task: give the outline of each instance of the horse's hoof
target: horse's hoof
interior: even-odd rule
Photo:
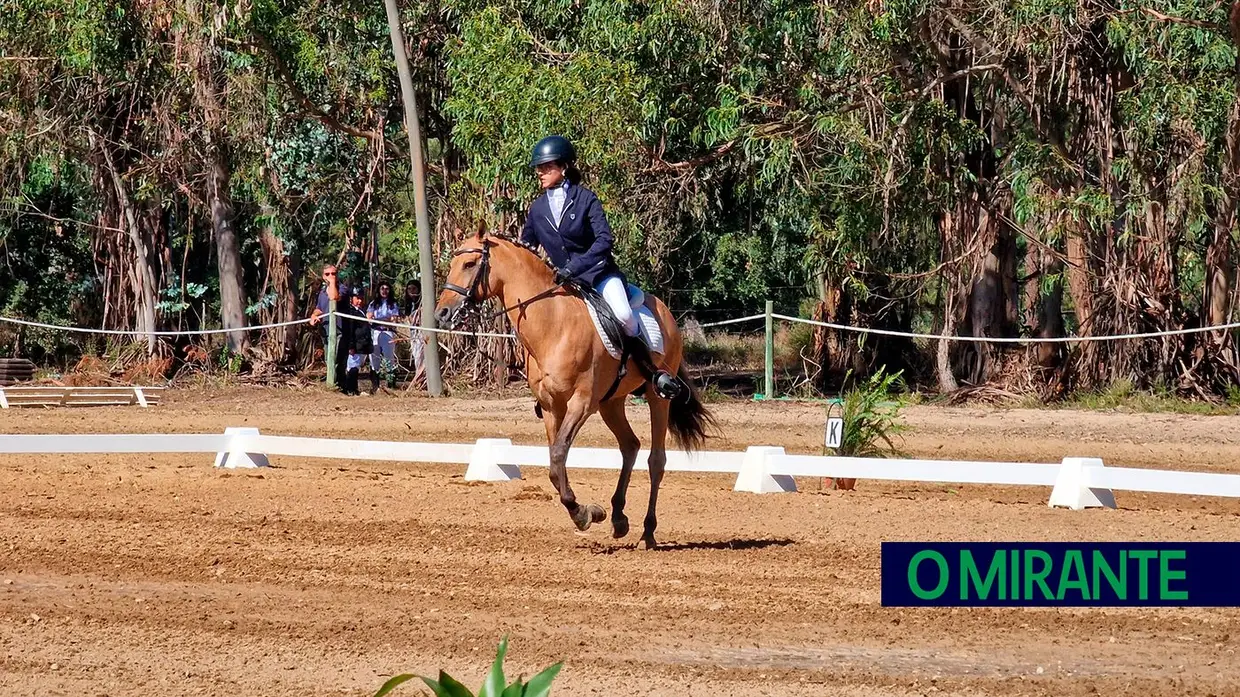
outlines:
[[[607,517],[606,510],[597,504],[588,504],[586,508],[589,512],[591,523],[602,523]]]
[[[645,550],[653,550],[657,549],[657,542],[652,534],[647,534],[643,536],[641,541]]]
[[[613,531],[613,538],[618,539],[624,538],[628,533],[630,528],[628,520],[626,516],[621,515],[612,519]]]
[[[571,517],[578,530],[583,531],[588,530],[592,523],[590,512],[586,506],[581,506],[572,513]]]
[[[592,524],[601,522],[606,519],[606,512],[602,507],[595,504],[590,504],[578,507],[571,517],[579,530],[584,531],[588,530]]]

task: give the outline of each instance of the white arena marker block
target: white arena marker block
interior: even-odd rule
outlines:
[[[464,477],[466,481],[485,481],[494,482],[521,479],[521,473],[518,466],[504,463],[503,460],[512,444],[510,439],[479,439],[475,443],[467,469]]]
[[[771,475],[768,464],[770,456],[781,456],[785,454],[784,447],[752,446],[746,450],[733,490],[755,493],[773,493],[796,492],[797,488],[793,477],[786,475]]]
[[[266,454],[260,453],[249,453],[234,449],[230,447],[229,451],[217,453],[214,466],[228,468],[249,468],[268,467],[269,463]],[[224,436],[237,436],[241,435],[254,436],[260,435],[258,428],[248,427],[226,427]]]
[[[1096,507],[1116,508],[1113,492],[1109,489],[1088,487],[1087,470],[1094,468],[1100,468],[1104,466],[1103,460],[1096,458],[1081,458],[1069,457],[1063,459],[1048,505],[1052,507],[1064,507],[1074,510]]]

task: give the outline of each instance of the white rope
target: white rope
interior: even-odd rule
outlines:
[[[1239,329],[1240,322],[1204,327],[1116,335],[1073,337],[983,337],[917,333],[861,327],[818,321],[772,313],[773,318],[793,322],[865,334],[873,334],[914,339],[924,339],[982,343],[1011,343],[1015,344],[1064,343],[1142,339]],[[82,333],[123,336],[194,336],[256,331],[296,325],[310,322],[310,318],[232,329],[217,329],[170,331],[110,330],[56,325],[0,316],[0,322],[40,328]],[[367,319],[367,323],[389,327],[423,331],[441,334],[495,338],[516,338],[515,334],[465,331],[432,328]],[[765,313],[698,325],[703,328],[735,324],[766,318]],[[330,312],[321,316],[325,322]]]
[[[765,318],[765,314],[758,314],[729,320],[707,323],[698,325],[702,328],[705,328],[732,324],[759,319]]]
[[[178,336],[224,334],[269,329],[305,323],[310,322],[309,318],[256,326],[249,326],[233,329],[220,329],[169,331],[113,330],[73,327],[48,324],[0,316],[0,322],[15,324],[40,328],[82,333],[127,336]]]
[[[497,338],[516,338],[515,334],[510,334],[479,332],[472,332],[456,330],[451,330],[435,328],[426,328],[419,325],[401,324],[372,319],[368,319],[367,322],[388,327],[425,331],[443,334],[484,337]]]
[[[954,336],[935,334],[921,334],[889,330],[855,327],[794,317],[773,313],[773,317],[789,321],[849,331],[919,339],[934,339],[954,341],[986,343],[1063,343],[1151,338],[1214,331],[1220,331],[1240,328],[1240,323],[1234,323],[1214,326],[1154,332],[1101,336],[1042,338],[1032,337],[992,337]]]

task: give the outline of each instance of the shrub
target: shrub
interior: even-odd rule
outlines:
[[[885,368],[881,368],[860,385],[846,388],[841,396],[841,413],[844,423],[844,428],[838,454],[842,456],[863,457],[875,457],[902,456],[901,452],[892,441],[892,437],[906,428],[897,421],[902,405],[897,401],[892,401],[891,388],[900,381],[902,371],[887,375]],[[834,483],[838,489],[854,489],[855,479],[841,478]],[[850,370],[844,379],[847,385],[852,374]],[[835,405],[827,406],[828,416]]]

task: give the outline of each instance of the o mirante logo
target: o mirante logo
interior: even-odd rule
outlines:
[[[1234,580],[1240,572],[1240,543],[930,543],[882,542],[882,602],[883,606],[1240,606],[1240,586]]]

